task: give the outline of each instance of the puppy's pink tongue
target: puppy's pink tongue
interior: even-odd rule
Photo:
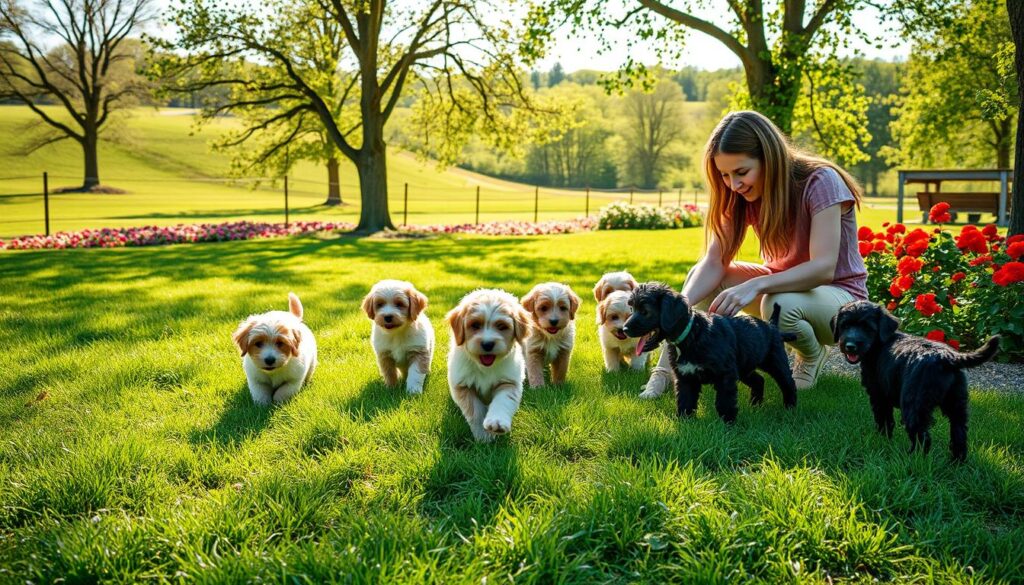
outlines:
[[[496,356],[494,355],[481,355],[479,358],[481,363],[486,366],[490,366],[494,363]]]
[[[649,335],[645,335],[640,337],[635,351],[635,355],[638,356],[642,354],[647,340]]]

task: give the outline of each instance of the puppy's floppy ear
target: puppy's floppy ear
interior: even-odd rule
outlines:
[[[606,322],[607,318],[607,308],[609,303],[607,300],[600,301],[597,306],[597,318],[596,320],[597,324],[602,325]]]
[[[604,289],[606,282],[605,278],[603,275],[596,284],[593,289],[593,293],[596,301],[600,302],[604,299],[606,295]]]
[[[639,283],[631,276],[633,275],[629,275],[629,279],[626,284],[630,288],[627,290],[631,291],[636,289],[639,285]]]
[[[371,320],[375,318],[375,296],[372,290],[364,298],[362,302],[362,309],[367,315]]]
[[[410,288],[405,291],[409,299],[409,316],[411,320],[415,321],[419,315],[428,305],[428,300],[426,296],[414,288]]]
[[[256,320],[250,317],[249,319],[242,321],[236,330],[232,335],[232,339],[240,351],[242,357],[248,352],[248,338],[252,329],[256,324]]]
[[[893,337],[900,324],[899,320],[895,317],[883,307],[877,305],[876,309],[878,314],[878,335],[881,342],[886,343]]]
[[[536,302],[540,292],[539,288],[536,286],[528,293],[520,299],[520,303],[526,311],[532,314],[535,309]]]
[[[521,307],[516,307],[512,313],[514,325],[514,336],[519,343],[524,343],[531,330],[531,326],[530,322],[533,315]]]
[[[457,346],[462,345],[465,341],[465,332],[464,325],[466,308],[460,304],[451,310],[446,315],[446,319],[452,331],[453,337]]]
[[[566,290],[568,294],[570,303],[570,319],[575,319],[575,316],[580,306],[581,302],[580,297],[573,292],[570,288],[566,287]]]
[[[290,330],[289,341],[289,350],[293,357],[299,356],[299,349],[302,338],[301,332],[297,327]]]
[[[830,322],[830,329],[834,340],[838,340],[838,333],[837,329],[838,319],[838,313],[831,317]]]
[[[665,292],[662,296],[660,306],[660,329],[664,333],[680,322],[687,314],[688,308],[680,295],[670,292]]]

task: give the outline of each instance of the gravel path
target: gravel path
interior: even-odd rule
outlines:
[[[1020,394],[1024,394],[1024,364],[988,362],[975,368],[964,370],[967,376],[969,387],[973,390],[995,390]],[[825,372],[851,377],[860,378],[860,366],[853,366],[847,363],[839,352],[832,348],[825,366]]]

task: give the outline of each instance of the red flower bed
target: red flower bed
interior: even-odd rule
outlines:
[[[954,234],[939,227],[929,232],[919,228],[909,230],[902,224],[883,224],[884,232],[878,232],[865,225],[858,230],[859,248],[868,269],[869,298],[883,304],[899,318],[903,330],[958,347],[975,348],[992,334],[1003,335],[1003,357],[1018,360],[1024,359],[1024,262],[1019,261],[1024,254],[1024,235],[1003,239],[995,225],[988,225],[981,229],[969,224]],[[948,220],[948,206],[940,202],[929,213],[930,219],[939,223]]]

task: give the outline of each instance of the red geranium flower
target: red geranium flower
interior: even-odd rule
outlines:
[[[920,256],[927,248],[930,237],[928,233],[918,227],[904,237],[902,244],[907,255],[915,257]]]
[[[894,311],[897,307],[897,302],[895,301],[890,301],[887,305],[887,309],[890,311]]]
[[[935,302],[935,293],[925,293],[918,296],[915,301],[915,309],[919,311],[924,317],[930,317],[942,311],[943,310],[942,306]]]
[[[951,276],[951,278],[953,282],[957,282],[965,278],[966,276],[965,272],[960,271],[955,273]]]
[[[947,223],[952,220],[949,211],[950,205],[946,202],[939,202],[930,209],[929,216],[929,220],[934,223]]]
[[[971,251],[980,254],[985,254],[989,251],[987,242],[985,237],[974,225],[966,225],[961,231],[960,235],[955,238],[957,248],[964,252]]]
[[[993,273],[992,279],[994,283],[1000,286],[1007,286],[1024,280],[1024,263],[1015,261],[1007,263]]]
[[[858,241],[859,252],[861,256],[866,258],[873,250],[874,252],[874,247],[871,242],[865,241]]]
[[[987,255],[982,255],[973,259],[968,263],[972,266],[977,266],[982,264],[987,263],[992,261],[992,256],[985,254]]]
[[[1019,234],[1011,236],[1006,240],[1007,245],[1018,242],[1023,241],[1024,241],[1024,234]]]
[[[991,240],[999,238],[997,226],[994,224],[988,224],[981,230],[983,235],[988,239]]]
[[[1022,254],[1024,256],[1024,241],[1016,241],[1009,245],[1006,249],[1006,253],[1014,260],[1018,260]]]
[[[939,329],[934,329],[925,334],[925,338],[931,340],[942,342],[945,340],[945,332]]]
[[[884,251],[886,248],[886,242],[881,240],[879,241],[874,242],[874,250],[879,251]]]
[[[863,241],[870,241],[874,236],[874,232],[871,227],[865,226],[861,226],[858,231],[858,240]]]
[[[908,255],[900,259],[897,266],[898,273],[902,276],[905,276],[916,273],[921,269],[924,263],[920,259]]]

